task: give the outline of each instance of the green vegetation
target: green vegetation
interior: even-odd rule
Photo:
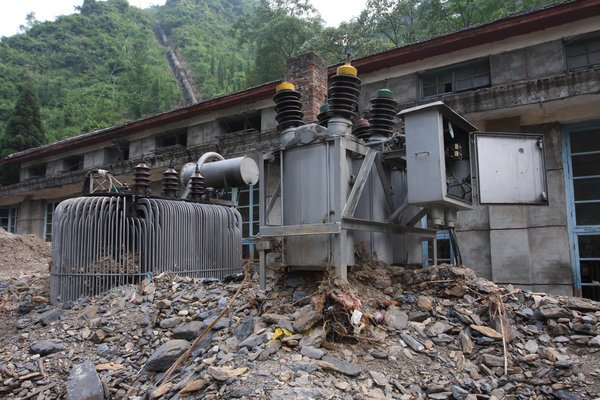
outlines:
[[[35,82],[40,100],[43,125],[51,141],[133,120],[184,105],[185,99],[167,60],[167,49],[156,40],[155,31],[165,33],[168,45],[175,51],[200,101],[280,78],[285,71],[286,59],[308,51],[315,51],[331,64],[344,60],[349,52],[355,58],[396,47],[554,2],[550,0],[368,0],[365,10],[356,18],[337,27],[327,27],[308,0],[168,0],[164,6],[143,10],[129,6],[126,0],[85,0],[74,14],[60,17],[54,22],[37,22],[34,14],[28,14],[22,34],[0,39],[0,133],[5,130],[18,94],[19,85],[28,79]]]
[[[126,0],[109,0],[105,2],[85,0],[78,13],[60,17],[54,22],[43,22],[29,21],[26,32],[1,39],[0,47],[0,129],[4,127],[14,104],[19,83],[28,77],[36,83],[42,107],[42,119],[50,140],[56,140],[80,133],[114,125],[149,114],[168,110],[180,104],[181,96],[176,80],[171,73],[164,54],[164,48],[157,43],[152,30],[153,22],[148,13],[129,6]]]
[[[30,148],[39,146],[46,143],[46,136],[42,121],[40,110],[40,102],[33,84],[27,80],[19,90],[19,95],[13,112],[9,119],[4,133],[0,138],[0,157],[3,158],[10,154]],[[18,182],[19,178],[19,166],[3,166],[0,170],[0,185],[5,185]]]

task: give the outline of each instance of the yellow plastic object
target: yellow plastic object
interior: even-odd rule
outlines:
[[[283,81],[283,82],[276,86],[276,91],[277,93],[285,90],[295,90],[295,88],[294,84],[291,83],[286,81]]]
[[[337,68],[337,74],[343,75],[347,75],[356,77],[358,72],[356,68],[352,66],[349,62],[346,62],[345,64]]]
[[[276,329],[271,339],[271,341],[278,340],[284,337],[292,336],[292,333],[289,331],[283,328],[276,328]]]

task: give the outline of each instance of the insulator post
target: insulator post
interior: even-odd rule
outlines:
[[[162,195],[166,197],[176,197],[179,187],[179,174],[174,168],[171,164],[168,169],[163,172],[162,189]]]
[[[134,167],[134,191],[141,195],[146,196],[151,193],[150,180],[151,170],[142,160],[139,164]]]
[[[371,136],[371,127],[369,121],[366,119],[360,119],[355,122],[353,127],[352,134],[356,137],[361,139],[366,140]]]
[[[356,117],[358,109],[358,98],[360,94],[360,89],[361,81],[357,76],[357,70],[349,62],[337,68],[337,74],[330,78],[330,87],[328,93],[328,99],[332,115],[342,117],[348,119],[352,119]]]
[[[320,108],[319,113],[317,116],[318,122],[318,124],[326,128],[331,117],[330,105],[328,101],[326,100],[322,105]]]
[[[190,190],[189,194],[188,199],[194,201],[203,201],[205,193],[204,186],[204,177],[200,173],[198,166],[196,164],[196,168],[194,173],[190,179]]]
[[[287,129],[303,125],[302,103],[300,101],[301,96],[299,92],[296,91],[294,85],[288,82],[283,82],[277,86],[276,93],[273,98],[275,105],[275,110],[276,114],[275,118],[278,123],[277,128],[280,132]]]
[[[392,90],[385,88],[379,90],[374,98],[371,99],[372,108],[371,108],[369,121],[371,125],[371,129],[372,133],[371,140],[380,140],[388,138],[392,136],[395,123],[395,118],[397,111],[398,104],[394,97]]]

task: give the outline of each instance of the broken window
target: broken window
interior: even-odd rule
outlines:
[[[18,211],[18,207],[14,206],[8,206],[4,207],[0,207],[0,227],[8,232],[12,233],[16,233],[17,221]]]
[[[490,86],[491,82],[489,60],[484,60],[442,69],[426,73],[422,75],[421,80],[422,97],[424,98],[436,96]]]
[[[566,43],[567,64],[570,71],[582,69],[591,67],[600,66],[600,36],[594,36],[596,37],[591,37],[580,39]]]
[[[183,129],[179,130],[173,131],[156,137],[156,146],[155,153],[159,154],[172,151],[183,149],[187,147],[187,129]]]
[[[259,132],[261,129],[261,111],[257,111],[223,119],[220,121],[223,133],[246,133]]]
[[[128,144],[128,145],[107,147],[105,150],[105,162],[108,164],[124,161],[129,159],[129,148]]]
[[[75,171],[82,170],[84,165],[84,155],[77,155],[73,156],[67,157],[64,160],[64,171]]]
[[[32,166],[28,168],[29,176],[30,178],[43,177],[46,175],[46,164],[41,164],[33,166]]]

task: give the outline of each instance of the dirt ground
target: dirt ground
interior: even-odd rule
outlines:
[[[4,279],[15,278],[25,275],[32,275],[48,273],[48,264],[51,259],[51,244],[33,235],[18,235],[10,233],[0,227],[0,280]]]

